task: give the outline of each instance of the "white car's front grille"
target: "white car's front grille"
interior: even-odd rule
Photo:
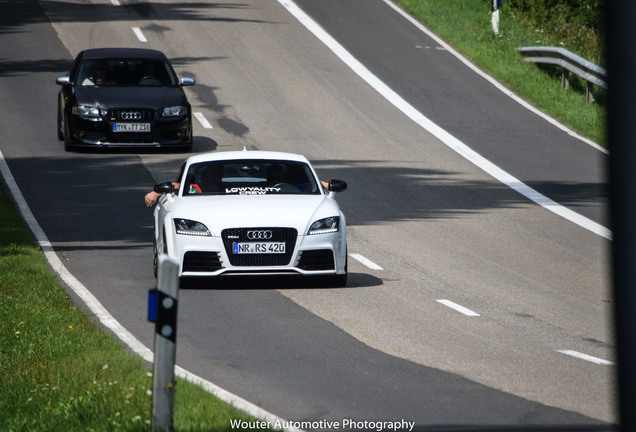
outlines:
[[[288,265],[293,255],[298,234],[296,229],[292,228],[263,227],[243,228],[226,229],[221,232],[224,246],[232,266],[283,266]],[[256,241],[279,242],[285,242],[285,253],[249,254],[234,254],[234,243],[241,243],[254,242]],[[262,232],[267,231],[271,232],[271,237],[263,238],[249,238],[247,233],[252,233],[256,231]]]

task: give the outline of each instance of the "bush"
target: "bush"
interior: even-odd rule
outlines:
[[[592,62],[600,65],[604,64],[604,23],[603,16],[604,0],[504,0],[502,7],[502,12],[509,12],[514,19],[525,25],[534,27],[539,31],[548,33],[561,41],[561,45]]]

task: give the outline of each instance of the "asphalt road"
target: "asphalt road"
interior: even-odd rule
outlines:
[[[177,362],[182,367],[288,420],[413,420],[419,429],[468,427],[474,430],[607,430],[615,420],[614,367],[563,354],[574,351],[601,360],[614,360],[608,241],[540,207],[494,180],[405,116],[348,68],[277,1],[257,0],[239,3],[137,2],[31,1],[3,3],[0,25],[1,150],[32,211],[67,268],[102,302],[115,318],[151,348],[153,328],[145,318],[147,290],[154,287],[151,251],[151,210],[143,207],[143,196],[156,180],[173,178],[185,155],[168,153],[108,152],[65,153],[55,134],[56,77],[65,74],[75,54],[87,47],[122,46],[160,48],[172,59],[179,74],[194,76],[198,85],[187,90],[193,107],[212,123],[212,130],[196,125],[194,152],[249,148],[298,152],[307,155],[323,178],[344,178],[351,187],[338,197],[350,223],[349,249],[382,267],[374,270],[350,258],[350,283],[345,289],[325,289],[295,281],[241,279],[222,284],[204,283],[181,291]],[[380,0],[300,2],[300,6],[371,71],[433,121],[496,164],[543,193],[595,221],[606,224],[605,155],[556,128],[508,98]],[[458,304],[479,315],[466,316],[446,305]],[[138,27],[148,41],[140,42],[131,28]]]

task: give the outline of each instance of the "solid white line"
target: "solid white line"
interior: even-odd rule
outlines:
[[[506,95],[524,107],[565,132],[571,136],[587,144],[604,153],[609,154],[607,150],[596,143],[582,136],[536,108],[501,84],[497,80],[480,69],[473,63],[453,48],[396,4],[388,0],[382,0],[389,6],[418,28],[418,29],[426,34],[459,60],[476,73],[481,76]]]
[[[132,27],[132,30],[138,39],[142,42],[147,42],[147,40],[143,33],[139,27]]]
[[[566,355],[570,356],[590,362],[600,365],[614,365],[615,363],[610,361],[599,358],[571,350],[556,350],[559,352]]]
[[[304,12],[292,0],[278,0],[292,15],[320,40],[350,68],[397,108],[422,127],[454,151],[496,179],[542,207],[596,234],[611,240],[612,235],[609,229],[559,204],[531,188],[477,153],[461,141],[431,121],[411,105],[373,74]]]
[[[202,127],[206,129],[210,129],[214,128],[212,126],[201,112],[194,112],[193,114],[202,126]]]
[[[372,270],[383,270],[383,268],[361,255],[356,253],[350,253],[349,256],[353,258]]]
[[[4,179],[7,189],[23,219],[36,240],[51,268],[61,279],[81,300],[98,319],[102,325],[113,332],[119,339],[144,360],[153,363],[154,353],[142,343],[113,317],[90,291],[66,269],[54,250],[46,235],[36,220],[17,184],[0,149],[0,174]],[[278,420],[285,425],[284,420],[265,410],[225,390],[210,382],[175,365],[175,370],[178,376],[201,386],[206,390],[225,402],[232,405],[238,410],[258,419],[274,423]],[[288,428],[285,432],[300,432],[300,430],[293,428]]]
[[[441,299],[436,300],[436,301],[463,314],[467,316],[476,317],[477,317],[481,315],[469,309],[455,303],[449,300]]]

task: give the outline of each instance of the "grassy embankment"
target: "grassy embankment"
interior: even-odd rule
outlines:
[[[596,64],[603,66],[602,36],[599,31],[581,23],[582,19],[571,12],[541,8],[542,0],[524,2],[504,0],[500,13],[500,37],[496,37],[491,29],[489,0],[472,1],[460,0],[396,0],[402,7],[481,68],[499,80],[523,98],[536,106],[541,110],[577,132],[602,146],[606,146],[606,134],[605,110],[606,92],[595,86],[595,103],[587,104],[585,100],[585,82],[570,73],[570,89],[562,89],[560,67],[552,66],[543,67],[525,62],[515,48],[525,46],[551,46],[562,47]],[[523,10],[514,7],[514,3],[533,4],[536,10]],[[581,6],[590,1],[580,0]],[[569,15],[571,22],[563,21]],[[593,21],[588,17],[587,22]]]
[[[35,432],[40,431],[148,431],[150,421],[152,377],[140,358],[124,350],[121,345],[97,326],[66,297],[64,290],[45,262],[40,249],[35,246],[0,185],[0,396],[0,430],[5,432],[14,431]],[[230,419],[249,419],[200,388],[183,380],[178,380],[175,395],[175,431],[231,431]]]

